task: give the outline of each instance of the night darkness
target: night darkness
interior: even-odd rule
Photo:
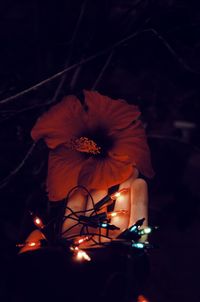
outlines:
[[[31,209],[45,219],[48,201],[45,189],[45,182],[47,170],[47,147],[41,142],[32,148],[33,141],[30,136],[30,132],[38,117],[66,94],[75,94],[81,98],[82,89],[94,89],[113,98],[122,98],[140,107],[148,138],[154,168],[156,175],[149,183],[149,212],[150,224],[159,226],[159,230],[152,234],[150,241],[157,247],[149,252],[150,271],[143,290],[150,302],[200,302],[199,277],[200,188],[199,184],[200,174],[200,89],[200,5],[199,1],[161,0],[85,0],[36,1],[2,0],[0,6],[0,139],[0,226],[1,230],[0,287],[2,297],[1,301],[22,301],[20,296],[12,297],[9,293],[16,290],[17,273],[20,269],[20,263],[16,261],[16,243],[24,240],[34,227],[28,214]],[[67,269],[62,263],[62,258],[57,259],[52,250],[42,265],[41,274],[46,270],[46,276],[52,272],[64,276]],[[27,279],[21,276],[21,286],[27,287]],[[58,301],[62,299],[62,291],[54,293]],[[60,282],[58,288],[67,286],[63,279]],[[52,76],[67,68],[66,72],[52,78]],[[26,266],[30,264],[28,258],[23,260]],[[53,263],[51,272],[48,266],[48,261]],[[50,286],[55,286],[51,279]],[[72,296],[68,301],[75,301]],[[41,301],[48,300],[44,297]]]

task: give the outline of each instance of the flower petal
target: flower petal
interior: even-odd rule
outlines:
[[[112,153],[119,155],[119,154],[123,154],[127,155],[130,161],[141,173],[147,177],[151,177],[150,178],[154,176],[154,172],[151,164],[150,151],[147,142],[145,131],[142,124],[140,120],[138,120],[128,128],[122,131],[117,131],[114,133],[115,139],[115,144],[113,148],[112,149]]]
[[[95,91],[88,91],[84,90],[85,97],[85,101],[88,107],[88,112],[87,110],[88,118],[88,126],[91,128],[97,125],[102,125],[110,129],[123,129],[127,127],[140,116],[140,113],[137,106],[130,105],[123,100],[114,100]]]
[[[64,98],[61,102],[50,108],[50,110],[43,114],[37,121],[31,132],[32,138],[36,141],[42,138],[44,139],[49,148],[55,148],[59,145],[68,141],[72,136],[76,136],[82,128],[84,124],[82,117],[84,113],[84,111],[78,99],[74,96],[71,95]]]
[[[78,183],[85,186],[89,189],[107,189],[112,186],[121,183],[127,179],[132,175],[134,168],[129,162],[127,156],[117,155],[111,154],[110,158],[99,160],[91,158],[84,164],[80,172]]]
[[[57,201],[62,199],[66,197],[69,191],[70,190],[77,185],[78,181],[78,176],[83,164],[85,160],[81,153],[75,151],[69,150],[62,146],[61,146],[51,151],[50,150],[49,158],[48,167],[47,188],[49,200],[53,201]]]

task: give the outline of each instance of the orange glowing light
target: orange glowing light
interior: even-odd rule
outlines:
[[[42,228],[44,227],[44,225],[41,219],[40,218],[36,216],[33,220],[34,224],[39,227]]]
[[[137,302],[150,302],[145,296],[141,295],[139,295],[137,299]]]
[[[126,214],[129,212],[126,210],[118,210],[120,211],[115,211],[107,214],[109,218],[119,216],[117,215]]]
[[[130,190],[128,188],[125,188],[121,189],[122,190],[116,192],[110,196],[111,198],[111,199],[115,200],[117,198],[122,196],[122,194],[126,193]]]
[[[78,244],[80,244],[88,240],[89,238],[87,236],[78,240]]]
[[[35,221],[36,224],[40,225],[41,224],[41,220],[38,218],[36,218]]]
[[[114,217],[115,217],[119,214],[117,212],[113,212],[109,214],[109,216]]]
[[[31,247],[32,247],[36,246],[36,242],[28,242],[27,245]]]
[[[35,247],[40,247],[41,246],[41,242],[39,241],[35,242],[27,241],[24,243],[20,244],[16,244],[17,247],[21,248],[26,247],[24,248]]]
[[[91,257],[84,251],[82,250],[78,250],[78,251],[75,256],[76,256],[76,260],[81,261],[85,261],[83,260],[90,261],[91,261]]]
[[[21,249],[20,248],[19,254],[29,251],[36,250],[36,249],[40,249],[42,246],[42,241],[46,240],[46,238],[42,232],[40,230],[36,229],[37,230],[32,231],[23,244],[24,245],[20,245]]]
[[[114,195],[115,198],[119,197],[121,194],[120,192],[116,192]]]

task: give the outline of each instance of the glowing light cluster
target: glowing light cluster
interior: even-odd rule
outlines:
[[[139,235],[143,235],[150,234],[152,232],[152,228],[148,227],[144,228],[140,230],[139,231]]]

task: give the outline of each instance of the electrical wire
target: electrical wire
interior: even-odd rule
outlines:
[[[89,215],[91,216],[95,213],[97,216],[98,214],[98,213],[96,209],[95,210],[95,205],[94,200],[91,194],[87,188],[81,185],[76,185],[78,186],[74,186],[68,193],[66,197],[65,202],[64,208],[70,210],[72,215],[77,216],[77,213],[84,213],[92,211],[93,212]],[[90,197],[92,203],[93,209],[92,209],[81,211],[76,212],[74,211],[69,207],[67,207],[67,204],[71,194],[72,194],[74,190],[78,189],[79,188],[85,190],[87,193],[88,197]],[[63,215],[64,216],[64,220],[63,223],[67,218],[71,218],[71,216],[66,217]],[[101,228],[99,225],[99,233],[101,233]],[[67,232],[70,230],[66,230],[64,233],[64,235],[66,231]],[[60,234],[63,235],[63,233]],[[71,231],[71,228],[70,229]]]
[[[87,223],[88,222],[80,221],[79,218],[79,214],[85,214],[91,212],[89,216],[90,217],[92,217],[95,213],[97,216],[99,215],[96,209],[95,210],[95,205],[94,200],[91,194],[87,188],[81,185],[76,185],[78,186],[73,187],[68,193],[65,199],[65,202],[63,208],[64,212],[65,211],[67,210],[71,212],[67,215],[64,214],[63,216],[62,225],[66,219],[70,219],[75,221],[78,222],[71,226],[67,229],[62,232],[61,230],[58,234],[62,236],[61,237],[77,226],[82,224],[79,235],[78,234],[70,236],[65,237],[64,239],[66,240],[70,240],[79,236],[83,236],[83,235],[92,237],[89,240],[91,240],[96,244],[102,245],[101,239],[101,237],[104,237],[108,239],[112,239],[108,236],[108,230],[107,232],[107,236],[103,235],[102,232],[100,222],[101,222],[99,218],[99,222],[97,219],[99,226],[98,230],[99,229],[98,233],[89,231],[89,227]],[[67,205],[69,199],[71,195],[76,189],[81,189],[87,192],[87,195],[91,200],[93,207],[93,208],[88,209],[79,211],[75,211]],[[60,220],[60,213],[59,215],[48,222],[47,226],[54,222],[55,223],[59,218]],[[93,238],[94,236],[98,236],[98,241],[97,241]]]
[[[79,222],[74,225],[70,227],[61,234],[63,235],[65,234],[74,228],[75,227],[81,224]],[[76,236],[77,236],[77,235],[76,234]],[[65,239],[66,239],[66,238],[65,237]]]
[[[76,236],[78,235],[72,235],[70,236],[65,238],[66,240],[70,240],[78,237]],[[97,233],[92,233],[90,232],[85,235],[92,236],[99,236],[99,234]],[[112,238],[108,236],[101,234],[102,237],[112,240]]]

